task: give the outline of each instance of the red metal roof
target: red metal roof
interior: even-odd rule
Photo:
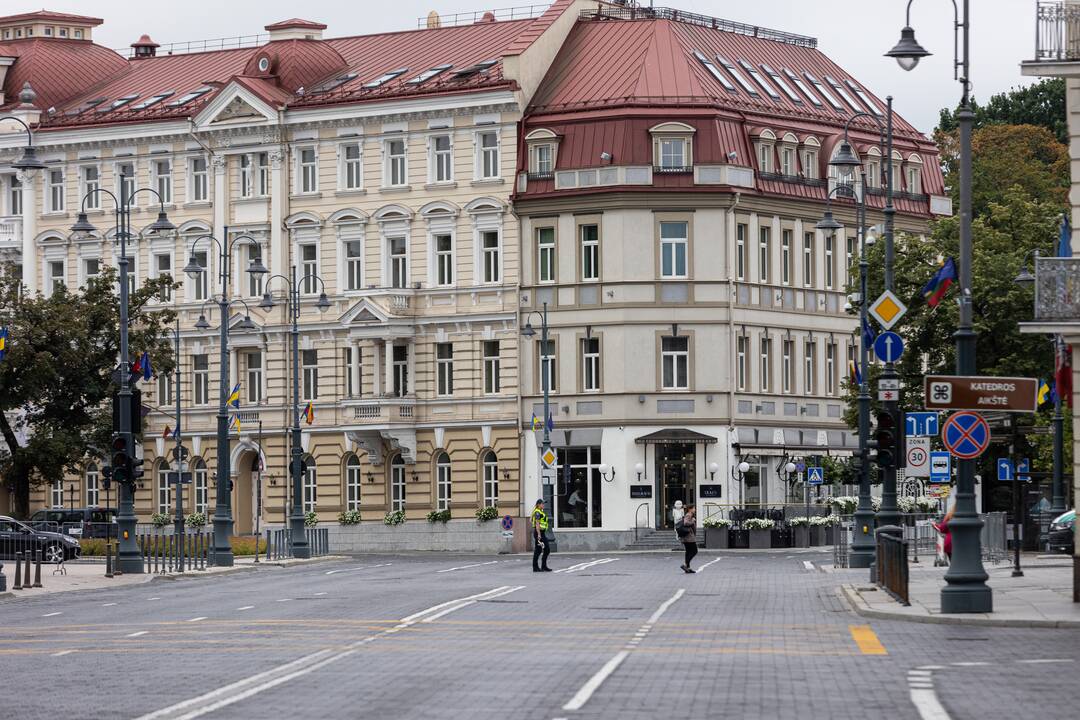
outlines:
[[[6,24],[18,22],[31,22],[36,20],[62,22],[77,24],[96,26],[103,24],[103,19],[93,17],[42,10],[6,16],[0,16],[0,24]]]
[[[516,40],[507,47],[503,54],[508,56],[519,55],[531,46],[543,33],[572,4],[575,0],[557,0],[549,6],[547,10],[531,22],[521,31]]]
[[[18,102],[18,92],[28,80],[37,94],[35,105],[43,110],[53,107],[59,108],[65,103],[85,90],[125,71],[129,63],[113,51],[85,41],[53,38],[38,38],[15,41],[0,48],[0,55],[13,56],[17,58],[7,73],[4,84],[4,94],[9,106]]]
[[[313,21],[297,18],[290,19],[277,22],[264,26],[265,30],[270,31],[282,29],[300,28],[305,29],[325,30],[327,25]]]
[[[271,71],[279,85],[291,94],[303,87],[309,88],[315,83],[335,73],[346,71],[347,64],[343,57],[328,43],[318,40],[289,39],[269,42],[252,54],[245,68],[245,74],[255,76],[267,76],[259,71],[257,65],[258,58],[268,55],[272,60],[273,67]]]

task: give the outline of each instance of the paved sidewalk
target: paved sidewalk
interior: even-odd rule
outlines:
[[[993,613],[943,614],[940,609],[940,593],[946,568],[924,563],[910,566],[909,585],[910,606],[905,606],[868,580],[868,570],[829,570],[847,581],[840,586],[841,593],[858,614],[866,617],[903,620],[926,623],[1020,627],[1060,627],[1080,628],[1080,604],[1072,603],[1072,564],[1069,556],[1037,556],[1033,554],[1021,557],[1022,577],[1011,577],[1013,564],[985,565],[989,577],[987,583],[993,590]]]

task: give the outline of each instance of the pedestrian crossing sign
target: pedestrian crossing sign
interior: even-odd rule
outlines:
[[[823,468],[819,466],[808,467],[808,484],[812,486],[822,485],[824,481],[824,475]]]
[[[550,468],[554,467],[556,459],[556,454],[552,449],[548,448],[542,455],[541,458],[546,468]]]

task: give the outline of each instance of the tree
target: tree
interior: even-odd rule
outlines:
[[[119,305],[116,294],[117,274],[109,267],[97,278],[89,281],[86,288],[75,292],[62,287],[49,297],[23,296],[20,278],[9,269],[0,279],[0,307],[8,333],[6,356],[0,366],[0,434],[5,442],[0,448],[0,476],[13,493],[16,514],[25,517],[29,511],[29,490],[63,479],[65,471],[74,472],[87,456],[101,455],[111,431],[111,397],[116,388],[112,378],[119,354]],[[176,286],[168,275],[148,281],[130,295],[130,353],[135,356],[147,351],[157,372],[170,372],[174,366],[168,324],[176,317],[172,310],[151,311],[147,305],[167,287]]]
[[[972,104],[975,115],[975,129],[994,125],[1033,125],[1042,127],[1052,132],[1060,143],[1067,144],[1069,140],[1066,117],[1065,82],[1063,78],[1050,78],[1022,88],[1014,88],[1007,92],[993,95],[984,107],[973,100]],[[945,133],[954,133],[958,127],[955,110],[945,108],[940,111],[938,130]]]

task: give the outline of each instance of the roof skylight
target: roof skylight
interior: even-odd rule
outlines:
[[[371,81],[364,84],[363,88],[376,88],[403,74],[408,71],[408,68],[401,68],[384,73]]]
[[[179,107],[184,105],[212,91],[213,88],[205,86],[196,90],[186,93],[175,100],[167,103],[167,107]]]
[[[739,63],[742,67],[762,88],[772,99],[779,101],[780,97],[776,92],[764,79],[757,71],[754,67],[744,60],[739,59]]]
[[[154,105],[175,94],[175,91],[170,90],[158,93],[131,107],[130,110],[142,110]]]
[[[88,100],[69,110],[64,114],[67,116],[76,116],[99,105],[107,100],[106,96]]]
[[[356,78],[358,73],[349,73],[332,78],[316,86],[309,91],[310,94],[315,94],[327,92],[336,88]]]
[[[98,113],[106,113],[126,105],[139,97],[139,93],[123,96],[104,107],[99,107],[97,110]]]
[[[471,66],[459,70],[454,73],[454,78],[461,78],[470,76],[485,70],[497,64],[498,60],[496,58],[479,62]]]
[[[768,65],[763,63],[761,67],[772,79],[790,100],[798,104],[802,104],[802,100],[780,76],[779,74]]]
[[[883,114],[876,104],[871,101],[862,88],[855,84],[852,80],[849,79],[844,81],[848,86],[868,108],[874,115],[882,116]]]
[[[824,77],[826,81],[847,104],[856,112],[860,112],[861,108],[857,104],[845,90],[842,85],[831,76],[825,75]]]
[[[728,71],[745,91],[752,96],[756,97],[760,95],[755,88],[748,82],[742,74],[738,72],[737,68],[723,56],[717,55],[716,58]]]
[[[710,73],[724,88],[730,92],[737,92],[734,86],[707,57],[698,51],[694,51],[695,56]]]
[[[453,67],[450,63],[436,66],[424,71],[415,77],[405,82],[405,84],[412,85],[419,85]]]
[[[789,69],[785,68],[783,72],[788,78],[806,97],[811,103],[818,107],[822,107],[822,103],[819,99],[801,79],[801,78]]]
[[[835,110],[842,113],[846,112],[846,110],[815,76],[808,72],[804,72],[805,77],[814,85],[817,90]]]

